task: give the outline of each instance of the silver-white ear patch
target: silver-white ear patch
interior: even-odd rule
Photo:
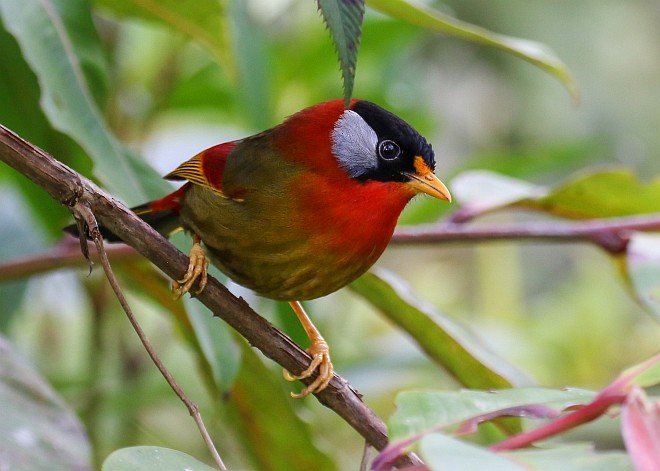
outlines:
[[[364,120],[359,114],[351,110],[345,110],[337,121],[331,135],[332,141],[332,150],[337,159],[339,164],[346,170],[351,177],[355,178],[365,173],[369,170],[377,167],[378,159],[376,152],[378,138],[375,132]]]

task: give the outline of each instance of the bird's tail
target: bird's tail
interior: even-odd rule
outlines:
[[[161,234],[168,237],[181,228],[181,223],[179,217],[179,202],[180,198],[185,192],[187,185],[183,185],[185,186],[161,199],[142,204],[131,209],[135,214]],[[122,239],[105,226],[99,225],[101,235],[109,242],[121,242]],[[78,236],[78,229],[77,224],[73,224],[64,228],[64,231],[73,235]]]

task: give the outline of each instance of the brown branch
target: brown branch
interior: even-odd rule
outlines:
[[[81,256],[78,238],[66,234],[56,245],[45,251],[11,260],[0,264],[0,282],[8,281],[31,276],[61,268],[80,266],[86,262]],[[131,261],[141,256],[131,247],[124,244],[109,244],[104,249],[113,262]],[[89,255],[92,261],[97,262],[99,258],[95,246],[91,246]]]
[[[533,239],[560,242],[591,242],[609,253],[616,254],[625,251],[632,231],[660,231],[660,214],[645,215],[569,222],[561,221],[479,225],[451,222],[397,229],[391,242],[401,244],[422,243],[489,241],[511,239]]]
[[[86,204],[101,223],[119,236],[173,279],[180,278],[187,268],[188,258],[127,208],[95,185],[46,153],[24,140],[0,124],[0,159],[30,179],[49,193],[54,199],[71,208],[77,204]],[[216,315],[225,321],[267,356],[294,374],[302,372],[309,363],[310,357],[284,334],[252,310],[243,299],[235,297],[215,279],[210,278],[207,287],[196,297]],[[378,416],[362,402],[360,395],[341,377],[335,376],[328,388],[317,395],[317,400],[334,411],[365,438],[368,443],[380,450],[387,444],[386,426]],[[420,463],[414,455],[409,455],[407,463]]]

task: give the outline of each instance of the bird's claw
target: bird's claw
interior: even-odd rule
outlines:
[[[312,376],[314,372],[318,370],[318,375],[314,381],[303,389],[300,393],[291,393],[292,398],[302,398],[314,393],[320,392],[326,388],[334,375],[334,368],[330,358],[328,343],[321,339],[312,344],[306,351],[312,356],[312,360],[307,368],[298,375],[293,375],[287,370],[283,370],[284,378],[288,381],[294,381],[304,379]]]
[[[186,293],[190,291],[194,283],[199,279],[198,289],[194,293],[199,294],[206,286],[208,278],[208,261],[200,242],[196,240],[193,244],[189,254],[189,264],[186,272],[184,276],[181,280],[172,280],[172,290],[178,300]]]

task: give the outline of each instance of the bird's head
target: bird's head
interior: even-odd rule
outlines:
[[[413,127],[392,113],[369,101],[353,101],[349,109],[344,110],[336,121],[331,136],[332,152],[338,163],[348,174],[351,178],[364,182],[372,181],[389,182],[398,182],[405,185],[415,193],[422,193],[451,202],[451,196],[445,185],[434,175],[435,159],[432,147]]]

